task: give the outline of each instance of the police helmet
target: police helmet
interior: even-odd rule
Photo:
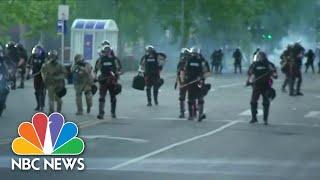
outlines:
[[[206,96],[210,90],[211,88],[211,84],[206,83],[201,87],[200,92],[201,96]]]
[[[55,50],[50,50],[48,53],[48,58],[52,60],[57,60],[58,58],[58,52]]]
[[[67,93],[67,90],[64,86],[61,90],[56,93],[56,95],[60,98],[64,97]]]
[[[198,54],[202,51],[200,49],[196,47],[192,47],[191,49],[191,53],[194,54]]]
[[[122,85],[118,83],[114,86],[116,87],[114,89],[115,95],[116,95],[120,94],[122,91]]]
[[[107,53],[111,51],[112,49],[110,45],[104,45],[101,50],[101,53]]]
[[[190,53],[190,49],[186,48],[182,48],[181,50],[181,54]]]
[[[109,45],[110,46],[111,45],[110,41],[106,40],[105,40],[104,41],[103,40],[101,44],[102,46]]]
[[[3,57],[4,55],[4,49],[1,43],[0,44],[0,56]]]
[[[32,49],[31,53],[34,55],[36,55],[40,56],[43,52],[43,47],[42,49],[41,45],[37,44],[38,45],[35,45]]]
[[[79,54],[76,54],[74,58],[74,62],[77,63],[85,62],[84,61],[84,59],[83,55]]]
[[[256,59],[256,61],[264,61],[268,60],[267,55],[265,52],[261,51],[260,50],[257,54]]]
[[[95,95],[98,89],[96,85],[94,83],[91,87],[92,96],[93,95]]]
[[[161,77],[157,83],[158,88],[160,88],[164,83],[164,79],[162,78]]]
[[[276,92],[274,88],[271,87],[267,89],[269,90],[266,91],[266,96],[271,100],[275,99],[276,95]]]
[[[17,43],[13,46],[18,49],[23,49],[24,47],[21,43]]]
[[[15,44],[15,42],[11,41],[9,41],[5,46],[7,49],[14,48]]]
[[[153,46],[151,45],[147,45],[145,48],[146,51],[151,51],[155,50]]]

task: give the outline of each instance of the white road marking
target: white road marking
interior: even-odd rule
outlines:
[[[202,138],[210,136],[219,132],[238,123],[238,121],[233,121],[218,128],[209,132],[181,141],[178,142],[167,146],[157,150],[141,156],[130,160],[112,167],[108,169],[111,170],[115,170],[129,165],[143,160],[149,158],[158,154],[169,150],[176,147],[199,139]]]
[[[153,120],[162,120],[177,121],[186,121],[186,119],[185,118],[181,118],[169,117],[160,117],[156,118],[150,118]]]
[[[312,111],[308,112],[305,116],[304,114],[304,118],[320,118],[320,111]]]
[[[149,140],[135,138],[121,137],[112,136],[106,135],[84,135],[80,137],[83,137],[81,138],[90,139],[112,139],[119,140],[130,141],[136,143],[147,143],[148,141]]]
[[[217,86],[217,88],[226,88],[233,87],[241,85],[244,85],[244,83],[231,83],[233,84],[229,84]]]
[[[239,114],[241,116],[251,116],[251,109],[248,109],[244,111]],[[261,116],[263,115],[263,110],[262,109],[258,109],[258,114],[256,115]]]

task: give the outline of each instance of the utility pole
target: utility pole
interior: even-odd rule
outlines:
[[[181,41],[181,47],[182,49],[184,45],[185,47],[185,31],[184,33],[185,25],[185,1],[183,0],[181,0],[181,18],[180,16],[181,20],[180,25]]]
[[[67,21],[69,17],[69,6],[66,5],[66,0],[61,0],[62,5],[59,5],[58,12],[58,23],[61,29],[61,59],[61,63],[64,64],[64,55],[65,37],[65,32],[66,28],[65,26]]]

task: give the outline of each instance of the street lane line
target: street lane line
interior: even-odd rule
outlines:
[[[83,137],[81,138],[90,139],[112,139],[119,140],[130,141],[136,143],[147,143],[148,141],[149,140],[135,138],[121,137],[112,136],[108,135],[84,135],[80,137]]]
[[[246,85],[243,83],[231,83],[233,84],[229,84],[217,86],[217,88],[226,88],[233,87],[241,85]]]
[[[157,150],[141,156],[130,160],[112,167],[108,169],[111,170],[116,170],[123,167],[130,165],[151,157],[161,153],[167,151],[171,149],[185,144],[202,138],[210,136],[219,132],[238,123],[238,121],[233,121],[218,128],[209,132],[181,141],[178,142],[167,146]]]
[[[304,118],[320,118],[320,111],[312,111],[308,112],[305,116],[304,114]]]
[[[98,120],[94,121],[84,124],[79,125],[79,128],[84,129],[82,128],[87,128],[92,126],[104,123],[111,122],[110,120]]]
[[[251,109],[248,109],[244,111],[239,114],[241,116],[251,116]],[[256,115],[261,116],[263,115],[263,110],[262,109],[258,109],[258,114]]]

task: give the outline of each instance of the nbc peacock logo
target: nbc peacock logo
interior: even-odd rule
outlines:
[[[78,133],[78,128],[76,124],[72,122],[65,122],[64,116],[59,113],[53,113],[48,116],[43,113],[36,113],[32,118],[32,122],[23,122],[19,125],[18,129],[18,133],[20,137],[15,138],[11,145],[12,150],[16,155],[31,156],[73,156],[80,155],[84,150],[85,146],[83,140],[77,137]],[[51,167],[52,169],[56,169],[55,163],[60,163],[56,161],[58,161],[68,167],[70,163],[72,166],[77,163],[84,167],[83,158],[51,158],[51,161],[43,158],[44,169],[47,169],[47,167]],[[39,167],[36,167],[37,161],[40,161],[40,158],[19,158],[18,162],[12,158],[12,170],[16,166],[20,169],[26,170],[31,169],[39,169]]]
[[[32,119],[32,123],[28,122],[22,122],[19,126],[18,131],[19,137],[15,139],[12,143],[12,149],[15,154],[20,155],[78,155],[82,153],[84,149],[84,144],[83,140],[77,137],[78,132],[78,128],[76,124],[72,122],[64,122],[64,117],[59,113],[53,113],[48,117],[43,113],[36,113]]]

